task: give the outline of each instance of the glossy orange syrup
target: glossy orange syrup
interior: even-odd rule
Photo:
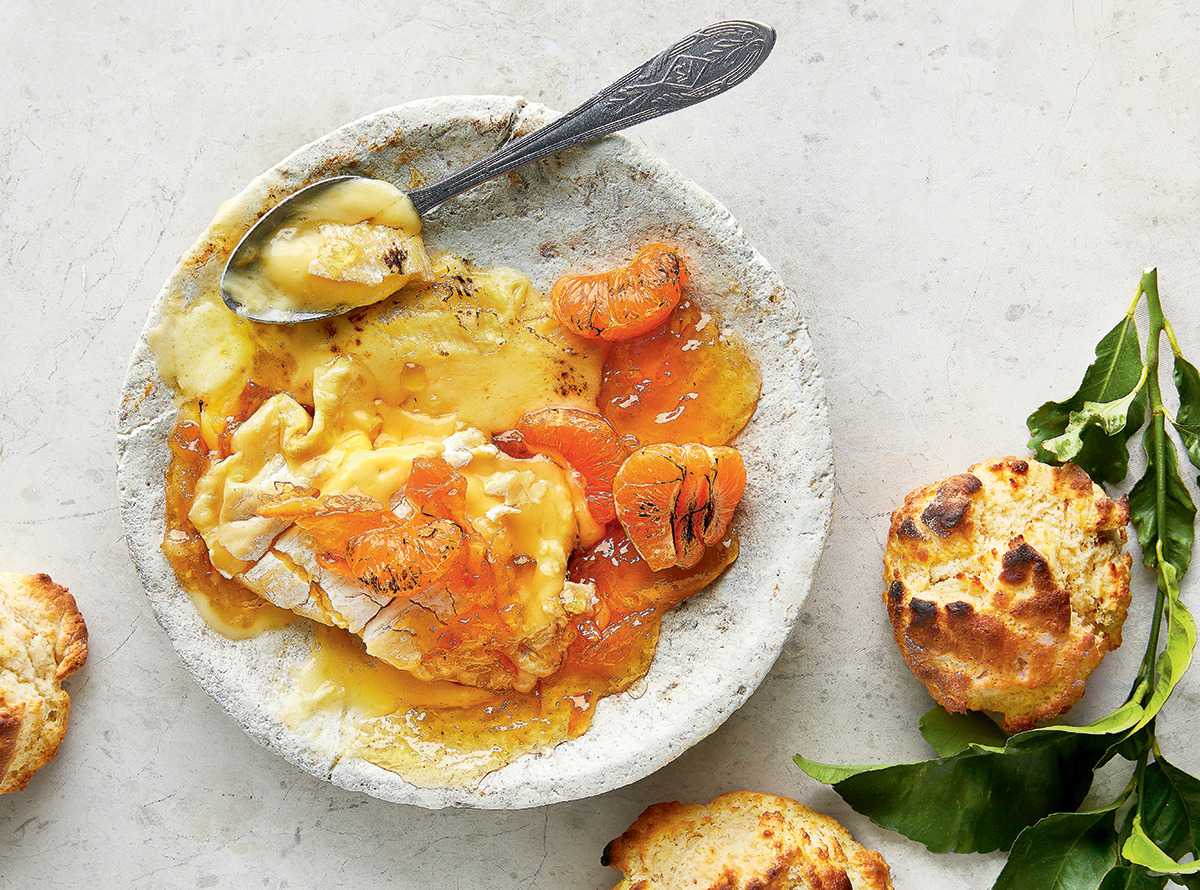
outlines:
[[[226,635],[235,638],[246,638],[266,630],[286,626],[294,617],[291,613],[263,600],[237,582],[223,576],[212,566],[207,546],[188,518],[197,482],[216,457],[228,455],[228,436],[270,395],[249,383],[226,415],[218,415],[219,431],[213,427],[213,412],[194,402],[181,406],[169,443],[171,457],[166,478],[166,530],[163,549],[179,580],[208,622]],[[216,456],[210,453],[210,441],[215,435],[218,449]]]
[[[416,732],[420,738],[460,751],[491,750],[493,769],[523,754],[585,733],[601,697],[628,689],[647,672],[654,653],[662,614],[711,583],[738,555],[734,534],[708,549],[697,566],[653,572],[638,554],[614,518],[599,544],[573,555],[568,580],[595,585],[597,605],[572,620],[567,630],[568,648],[562,669],[527,693],[496,693],[443,681],[426,683],[367,655],[360,639],[340,629],[314,624],[314,652],[296,679],[301,690],[322,696],[332,689],[360,723],[356,753],[383,767],[412,771],[410,745],[397,741]],[[619,433],[642,444],[665,441],[725,444],[747,423],[757,401],[761,378],[746,348],[721,336],[719,320],[686,298],[670,320],[637,340],[614,344],[604,370],[599,409]],[[250,383],[225,406],[185,404],[170,440],[171,458],[167,481],[167,531],[164,547],[181,583],[213,627],[229,636],[244,637],[300,619],[264,600],[213,569],[206,546],[187,518],[196,482],[212,462],[228,454],[228,437],[272,392]]]
[[[756,406],[761,386],[761,375],[747,348],[739,341],[723,336],[720,318],[702,309],[693,298],[685,298],[666,323],[637,339],[614,344],[605,365],[599,399],[600,411],[620,434],[635,436],[641,446],[665,442],[727,445],[747,423]]]

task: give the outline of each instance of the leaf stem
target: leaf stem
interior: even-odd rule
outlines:
[[[1145,291],[1146,276],[1152,271],[1156,272],[1156,270],[1144,270],[1142,279],[1140,279],[1133,298],[1126,312],[1126,317],[1129,318],[1133,316],[1140,301]]]
[[[1166,445],[1165,413],[1158,376],[1159,344],[1166,322],[1161,306],[1157,283],[1157,270],[1151,269],[1144,272],[1138,290],[1146,295],[1149,314],[1145,366],[1147,373],[1147,390],[1151,429],[1151,441],[1154,452],[1151,456],[1155,469],[1155,510],[1157,527],[1160,531],[1155,556],[1158,577],[1154,614],[1143,668],[1144,676],[1148,677],[1151,690],[1156,685],[1155,666],[1162,615],[1165,607],[1165,580],[1161,577],[1162,547],[1162,529],[1167,528],[1167,488],[1165,451]]]
[[[1167,488],[1165,451],[1166,443],[1165,415],[1158,375],[1159,347],[1162,333],[1166,330],[1173,349],[1177,355],[1178,349],[1162,310],[1158,291],[1156,268],[1143,273],[1138,290],[1146,295],[1149,318],[1145,364],[1151,431],[1148,443],[1154,453],[1148,456],[1155,468],[1155,504],[1156,526],[1159,530],[1155,556],[1156,578],[1156,598],[1146,653],[1139,675],[1148,678],[1148,689],[1153,690],[1157,684],[1156,669],[1159,638],[1165,608],[1166,586],[1163,570],[1162,530],[1167,527]],[[1139,817],[1145,821],[1146,796],[1141,794],[1150,752],[1149,745],[1139,756],[1135,769],[1135,775],[1138,792],[1135,806]],[[1153,738],[1154,720],[1147,727]]]

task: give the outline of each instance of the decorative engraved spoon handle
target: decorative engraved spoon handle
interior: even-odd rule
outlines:
[[[686,37],[558,119],[502,147],[455,174],[432,185],[409,192],[409,196],[421,214],[453,196],[513,168],[575,145],[695,104],[723,92],[743,81],[759,67],[773,48],[776,32],[766,25],[745,21],[726,21],[711,25]]]

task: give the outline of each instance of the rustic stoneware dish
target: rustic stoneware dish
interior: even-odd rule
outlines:
[[[833,478],[832,449],[823,385],[793,296],[723,206],[629,139],[616,135],[532,164],[450,200],[427,215],[423,234],[429,249],[454,251],[477,265],[507,264],[521,270],[544,292],[564,272],[624,263],[640,243],[660,239],[676,244],[690,261],[693,291],[751,346],[763,370],[763,392],[755,417],[735,443],[744,456],[750,481],[735,521],[741,540],[741,557],[716,583],[667,615],[649,674],[629,692],[601,700],[589,731],[542,754],[525,756],[468,787],[422,788],[365,761],[338,755],[336,727],[288,728],[276,714],[294,670],[309,650],[310,630],[304,622],[235,642],[206,625],[162,554],[167,439],[175,420],[174,396],[160,380],[144,332],[131,360],[119,412],[118,472],[127,540],[155,613],[192,675],[252,738],[318,778],[386,800],[426,807],[522,808],[586,797],[628,784],[660,768],[719,727],[751,694],[775,662],[812,584],[831,518]],[[405,189],[433,181],[554,116],[554,112],[514,96],[432,98],[371,114],[303,147],[255,180],[219,212],[230,228],[209,230],[187,251],[148,315],[147,329],[160,323],[164,295],[215,288],[234,239],[283,196],[314,180],[345,173],[385,178]]]

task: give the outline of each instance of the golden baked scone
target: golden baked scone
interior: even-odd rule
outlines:
[[[70,593],[43,574],[36,575],[0,573],[0,793],[23,790],[37,771],[51,761],[66,730],[70,702],[61,682],[84,663],[87,653],[87,629]]]
[[[892,517],[885,558],[885,602],[903,658],[936,700],[948,711],[984,710],[1001,713],[1005,732],[1019,732],[1067,711],[1083,694],[1085,681],[1108,650],[1118,648],[1129,601],[1130,556],[1123,552],[1129,515],[1128,502],[1110,500],[1082,469],[1070,464],[1059,467],[1008,457],[975,464],[968,472],[913,491]]]
[[[708,804],[659,803],[648,807],[625,833],[607,844],[601,863],[621,870],[626,876],[613,890],[833,890],[881,890],[893,887],[888,866],[881,855],[858,844],[838,822],[788,798],[746,791],[724,793]]]

